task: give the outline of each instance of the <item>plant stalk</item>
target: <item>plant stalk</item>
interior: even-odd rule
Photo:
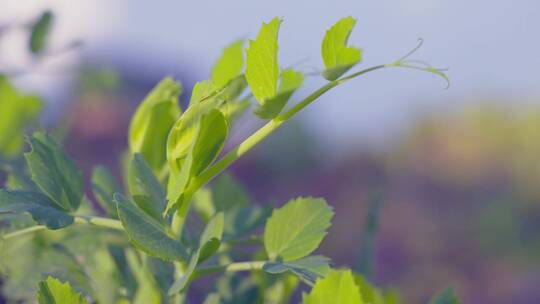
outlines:
[[[91,225],[96,226],[123,231],[124,229],[120,221],[108,218],[89,216],[80,215],[74,217],[74,224],[81,225]],[[49,229],[44,225],[36,225],[2,235],[1,239],[5,240],[28,234]]]

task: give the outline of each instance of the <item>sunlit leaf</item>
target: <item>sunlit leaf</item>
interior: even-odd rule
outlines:
[[[278,32],[282,20],[276,17],[268,23],[263,23],[256,39],[249,41],[249,46],[246,52],[247,55],[245,76],[253,94],[257,100],[261,105],[265,103],[267,99],[274,97],[277,92],[277,85],[279,77],[279,70],[277,54],[278,48]]]
[[[262,119],[271,119],[275,117],[280,114],[283,109],[294,92],[302,85],[304,78],[303,74],[299,72],[292,69],[287,69],[282,71],[280,87],[277,95],[269,99],[263,104],[259,107],[255,109],[255,113]]]
[[[175,208],[184,191],[192,178],[197,176],[213,162],[219,154],[223,146],[228,134],[229,126],[227,120],[219,110],[211,109],[208,113],[203,115],[195,126],[195,128],[184,130],[194,133],[190,138],[193,141],[188,143],[189,145],[184,158],[176,159],[173,155],[178,155],[183,154],[184,147],[176,145],[170,151],[173,156],[172,160],[170,158],[171,175],[169,179],[167,198],[169,202],[167,206],[167,210]],[[170,138],[175,135],[171,133]]]
[[[160,82],[156,86],[146,97],[139,106],[130,123],[129,132],[129,145],[132,153],[141,153],[146,161],[156,173],[160,171],[164,165],[166,160],[166,145],[168,133],[181,113],[178,101],[178,97],[181,93],[182,87],[180,83],[175,81],[170,77],[166,77]]]
[[[333,213],[332,208],[328,206],[325,200],[320,198],[300,198],[290,201],[282,207],[273,211],[272,215],[268,220],[265,227],[264,236],[264,242],[267,254],[271,260],[279,259],[285,261],[290,261],[302,258],[313,252],[318,246],[327,233]]]
[[[241,74],[244,63],[243,50],[244,40],[239,40],[229,45],[224,49],[222,54],[212,69],[211,78],[214,84],[219,88],[223,87],[229,83],[234,78]]]
[[[340,271],[332,270],[328,274],[324,279],[317,280],[316,283],[309,294],[303,293],[303,304],[325,304],[329,303],[352,304],[361,304],[365,303],[362,299],[360,292],[354,281],[351,271],[347,270]]]
[[[348,40],[351,32],[356,23],[355,19],[351,17],[347,17],[342,19],[335,23],[326,33],[322,45],[322,56],[326,69],[323,73],[323,76],[327,79],[332,81],[338,78],[356,64],[361,61],[362,50],[354,47],[347,46]]]
[[[53,277],[49,276],[46,280],[40,282],[37,297],[39,304],[58,304],[63,303],[68,304],[82,304],[89,303],[81,295],[74,290],[72,288],[68,282],[63,283]]]
[[[81,173],[71,158],[70,159],[61,146],[45,133],[37,132],[29,139],[32,151],[24,154],[34,182],[40,189],[45,194],[61,208],[66,211],[73,211],[77,210],[82,200],[84,187]]]

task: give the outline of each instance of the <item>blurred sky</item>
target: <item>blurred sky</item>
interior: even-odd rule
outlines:
[[[424,38],[425,44],[415,57],[427,60],[437,67],[448,67],[453,86],[447,91],[443,81],[433,76],[410,70],[383,70],[349,83],[329,93],[301,115],[313,131],[326,138],[325,145],[346,149],[351,145],[361,145],[395,136],[418,114],[428,111],[449,111],[460,105],[482,98],[507,99],[529,101],[540,95],[540,34],[540,2],[536,0],[379,0],[243,1],[237,0],[219,1],[65,0],[43,1],[0,0],[0,23],[26,19],[47,8],[51,9],[58,15],[53,38],[54,45],[61,45],[74,39],[83,39],[84,49],[63,56],[54,63],[68,69],[82,62],[102,62],[106,64],[129,66],[134,73],[143,73],[157,80],[167,74],[188,72],[194,80],[209,78],[209,70],[222,47],[238,38],[254,37],[262,21],[281,16],[284,20],[280,34],[280,60],[282,66],[294,65],[307,72],[322,68],[320,45],[325,29],[341,17],[351,15],[359,20],[350,40],[352,44],[365,49],[363,66],[391,62],[415,46],[418,37]],[[69,98],[70,75],[65,73],[41,73],[22,77],[17,83],[42,94],[51,102]],[[17,36],[0,41],[0,63],[16,66],[26,59],[15,46]],[[296,100],[324,82],[317,77],[312,77],[304,89],[296,95]],[[352,142],[351,135],[359,140]]]

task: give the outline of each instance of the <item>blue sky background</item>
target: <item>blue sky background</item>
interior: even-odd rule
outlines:
[[[336,144],[344,149],[350,146],[375,143],[399,134],[411,119],[426,111],[449,111],[482,99],[509,100],[518,106],[526,102],[538,103],[540,92],[540,17],[540,2],[533,0],[474,0],[359,0],[305,1],[301,0],[245,1],[236,0],[220,1],[133,1],[79,0],[22,2],[18,0],[0,0],[0,20],[6,22],[28,18],[44,8],[54,9],[58,17],[53,39],[57,45],[79,38],[85,41],[84,49],[52,60],[48,64],[62,66],[66,70],[88,61],[134,66],[132,71],[146,74],[156,80],[169,73],[191,74],[192,79],[208,79],[209,70],[222,47],[235,39],[254,37],[262,21],[281,16],[284,20],[280,34],[280,59],[282,66],[301,63],[298,67],[307,72],[321,68],[320,45],[325,29],[341,17],[351,15],[359,20],[350,39],[351,43],[364,49],[364,66],[394,61],[417,43],[417,38],[424,37],[425,45],[416,55],[438,67],[448,67],[453,86],[446,91],[444,82],[432,76],[413,71],[386,71],[376,72],[339,88],[325,96],[301,116],[313,132],[317,132],[326,138],[325,146]],[[44,95],[51,104],[69,98],[70,73],[49,74],[36,73],[18,79],[20,85]],[[4,40],[0,45],[0,63],[16,66],[27,60],[14,45],[19,38],[15,35]],[[311,77],[297,99],[323,83],[321,79]]]

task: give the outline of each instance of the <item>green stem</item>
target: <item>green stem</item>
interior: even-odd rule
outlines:
[[[80,215],[74,217],[74,223],[79,225],[84,224],[91,225],[123,231],[124,229],[120,221],[108,218],[89,216]],[[45,225],[36,225],[30,227],[19,230],[3,235],[2,239],[6,240],[20,236],[48,229]]]
[[[291,118],[307,106],[331,89],[349,80],[372,71],[388,67],[385,65],[377,65],[355,73],[343,78],[332,81],[323,86],[305,98],[286,112],[270,121],[229,152],[226,155],[196,178],[192,184],[189,193],[193,193],[227,168],[239,158],[254,147],[282,125],[285,122]],[[186,213],[188,208],[185,209]]]
[[[195,271],[192,278],[213,274],[218,273],[229,273],[236,272],[257,270],[261,270],[267,261],[251,261],[249,262],[242,262],[232,263],[228,265],[207,267],[205,268],[200,268]]]

